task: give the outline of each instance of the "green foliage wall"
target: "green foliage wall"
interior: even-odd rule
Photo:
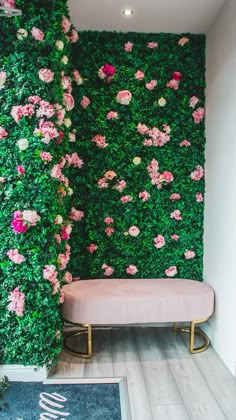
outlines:
[[[72,279],[70,273],[65,271],[70,255],[69,239],[72,219],[70,200],[71,190],[68,178],[74,177],[82,163],[76,154],[71,157],[69,138],[74,134],[70,125],[70,118],[73,105],[73,97],[68,96],[70,103],[65,103],[65,97],[72,89],[72,80],[62,78],[71,76],[71,41],[76,40],[77,35],[66,18],[62,26],[63,16],[69,17],[66,3],[62,0],[53,1],[37,0],[28,1],[18,0],[15,5],[22,10],[22,17],[1,20],[0,89],[0,197],[1,204],[0,223],[1,238],[0,250],[0,363],[17,363],[43,365],[53,360],[62,348],[62,321],[60,315],[60,304],[63,300],[62,285]]]
[[[74,179],[73,188],[76,192],[73,197],[74,204],[84,212],[84,220],[73,230],[73,257],[71,261],[71,270],[82,278],[100,278],[108,276],[119,278],[132,277],[145,278],[178,277],[202,280],[204,187],[204,153],[205,139],[204,114],[205,64],[205,37],[201,35],[152,34],[96,32],[82,32],[74,51],[74,65],[82,77],[74,93],[77,103],[74,124],[79,135],[80,150],[86,166],[80,177]],[[107,63],[115,67],[115,74],[112,80],[100,80],[97,72]],[[153,160],[158,162],[159,168],[157,176],[159,184],[152,184],[147,168]],[[133,96],[128,106],[116,102],[118,91],[129,90]],[[98,183],[107,171],[114,171],[116,175],[111,179],[102,180],[109,185],[100,189]],[[105,137],[106,148],[97,146],[95,135]],[[163,146],[144,146],[145,138],[154,143],[164,139]],[[120,180],[127,182],[123,192],[116,190]],[[109,111],[117,112],[117,118],[107,119]],[[156,126],[163,134],[151,137]],[[80,103],[84,96],[90,99],[90,105]],[[132,201],[122,203],[121,196],[129,196]],[[138,80],[138,70],[144,72],[144,79]],[[169,180],[165,170],[173,175],[173,180]],[[170,126],[170,141],[165,141]],[[143,135],[138,132],[137,127],[147,132]]]

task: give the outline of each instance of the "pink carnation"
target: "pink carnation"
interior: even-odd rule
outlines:
[[[126,269],[126,273],[131,275],[135,275],[138,271],[137,267],[133,265],[129,265]]]
[[[43,278],[51,283],[58,279],[57,278],[58,272],[56,270],[56,266],[52,264],[50,265],[45,265],[44,269],[43,270]]]
[[[148,83],[145,84],[147,85],[145,85],[148,90],[152,90],[156,87],[157,83],[157,80],[152,80]]]
[[[126,203],[132,201],[133,199],[133,197],[128,195],[124,195],[126,196],[122,196],[120,199],[120,200],[122,203]]]
[[[106,236],[111,236],[113,233],[115,231],[113,227],[108,226],[105,230],[105,233],[108,235]]]
[[[1,140],[5,139],[8,135],[8,133],[4,128],[0,126],[0,140]]]
[[[97,147],[104,148],[109,144],[105,142],[105,136],[97,135],[93,137],[92,141],[96,143]]]
[[[103,264],[102,267],[103,270],[105,270],[104,273],[104,275],[109,276],[111,276],[113,274],[114,270],[114,269],[106,264]]]
[[[64,93],[63,96],[63,103],[67,111],[71,111],[74,107],[74,100],[73,96],[69,93]]]
[[[165,240],[163,236],[162,235],[158,235],[155,239],[154,237],[154,246],[159,249],[160,248],[162,248],[165,244]]]
[[[204,175],[204,170],[202,166],[198,165],[195,168],[195,169],[191,174],[190,176],[192,180],[199,181]]]
[[[186,250],[184,253],[186,259],[191,259],[195,257],[196,255],[194,251]]]
[[[17,286],[14,290],[9,293],[8,300],[10,302],[7,308],[11,312],[16,312],[14,313],[18,316],[23,316],[24,312],[25,298],[25,294],[21,292],[20,291],[18,287]]]
[[[35,104],[39,105],[41,101],[41,98],[39,96],[35,95],[32,96],[31,95],[28,99],[30,103],[31,101],[34,105]]]
[[[72,282],[72,275],[71,273],[67,271],[64,276],[63,275],[62,281],[69,284],[70,283]]]
[[[126,182],[123,180],[118,181],[118,184],[115,185],[114,188],[115,189],[120,192],[124,192],[123,191],[126,187]]]
[[[137,131],[141,134],[144,135],[142,134],[146,134],[150,131],[149,130],[147,126],[140,123],[139,123],[137,127]]]
[[[71,23],[64,15],[63,18],[61,25],[62,30],[65,35],[70,29],[71,27]]]
[[[179,200],[180,198],[180,194],[176,193],[174,193],[170,195],[170,199],[173,200]]]
[[[105,224],[109,225],[114,222],[114,219],[110,217],[106,217],[104,220]]]
[[[126,52],[131,52],[133,47],[133,43],[132,43],[128,41],[127,44],[126,42],[124,48]]]
[[[196,195],[196,201],[199,202],[203,202],[204,200],[203,195],[201,193],[197,192]]]
[[[57,165],[53,165],[51,172],[51,177],[59,179],[62,174],[61,169],[59,164],[55,164]]]
[[[159,180],[162,182],[164,182],[168,184],[168,183],[172,182],[174,178],[172,173],[168,171],[165,171],[161,174],[160,175]]]
[[[191,143],[187,140],[186,139],[182,141],[179,145],[181,147],[187,147],[191,146]]]
[[[150,194],[146,191],[141,192],[139,194],[139,198],[142,199],[143,202],[147,201],[150,197]]]
[[[138,80],[143,80],[144,76],[145,78],[145,73],[143,71],[139,70],[137,70],[137,72],[135,74],[135,79]]]
[[[88,97],[84,96],[83,97],[81,101],[80,100],[80,105],[85,109],[89,106],[90,102],[90,99]]]
[[[55,234],[54,237],[57,243],[61,243],[61,236],[59,234]]]
[[[177,273],[177,268],[176,266],[173,266],[169,267],[169,268],[165,270],[165,274],[169,277],[174,277]]]
[[[91,253],[92,253],[97,250],[98,247],[96,247],[98,246],[92,243],[88,246],[87,245],[87,250]]]
[[[172,239],[177,241],[179,238],[180,237],[176,234],[175,234],[171,235],[171,237]]]
[[[50,162],[53,158],[54,157],[50,154],[52,153],[46,152],[40,152],[40,157],[44,162],[45,163]]]
[[[32,36],[38,41],[43,41],[44,39],[44,33],[42,31],[35,27],[33,27],[31,31]]]
[[[113,111],[109,111],[111,112],[108,112],[107,117],[108,120],[115,119],[119,118],[118,117],[118,113]]]
[[[78,221],[80,221],[84,216],[84,212],[79,210],[76,210],[73,206],[72,208],[69,216],[71,220]]]
[[[107,177],[106,179],[105,177],[98,180],[98,188],[108,188],[109,185],[107,181]]]
[[[80,170],[84,164],[83,160],[80,158],[79,157],[77,153],[75,152],[71,154],[71,163],[74,167],[78,167]]]
[[[38,74],[40,79],[41,80],[46,83],[49,83],[53,81],[54,79],[54,73],[49,69],[40,69]]]
[[[205,109],[200,107],[196,109],[192,114],[193,118],[195,123],[200,123],[204,117],[205,113]]]
[[[194,96],[190,98],[190,107],[195,108],[196,104],[200,101],[199,100],[196,96]]]
[[[147,47],[151,49],[156,48],[158,48],[158,43],[153,41],[151,43],[150,41],[147,45]]]
[[[183,46],[188,42],[189,42],[189,38],[185,37],[183,37],[179,39],[178,44],[178,45]]]
[[[178,220],[182,220],[181,214],[180,210],[174,210],[170,215],[170,217],[174,219],[180,221]]]
[[[10,260],[16,264],[20,264],[25,261],[26,261],[25,257],[23,255],[19,254],[19,253],[18,249],[10,249],[7,253],[8,256]]]
[[[167,84],[167,87],[171,88],[175,90],[178,90],[179,86],[179,81],[174,79],[170,80]]]
[[[24,168],[20,165],[16,167],[16,169],[18,173],[18,175],[23,175],[25,172]]]

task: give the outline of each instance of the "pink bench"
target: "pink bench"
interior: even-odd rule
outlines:
[[[214,310],[214,291],[208,284],[186,279],[97,279],[95,280],[86,280],[73,282],[63,287],[65,298],[62,308],[62,317],[71,323],[82,325],[85,330],[73,332],[65,338],[64,347],[69,353],[81,357],[92,357],[92,325],[123,325],[173,322],[175,331],[190,332],[189,350],[191,354],[206,350],[210,343],[208,337],[201,331],[195,329],[195,325],[206,321],[212,314]],[[87,336],[87,353],[80,353],[70,348],[68,342],[71,336],[82,334],[86,332]],[[203,338],[203,345],[197,348],[194,347],[194,338],[196,334]],[[190,327],[176,327],[176,322],[190,322]]]

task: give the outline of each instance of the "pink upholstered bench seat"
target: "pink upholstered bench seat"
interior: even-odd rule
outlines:
[[[143,323],[182,322],[208,318],[212,315],[214,308],[214,291],[208,284],[186,279],[97,279],[91,280],[76,281],[64,286],[65,300],[62,306],[62,315],[65,320],[75,323],[98,325],[134,324]]]

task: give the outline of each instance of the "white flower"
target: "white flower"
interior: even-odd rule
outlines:
[[[162,97],[158,100],[158,104],[160,107],[164,107],[166,104],[166,99]]]
[[[72,132],[70,132],[69,135],[69,142],[75,142],[76,141],[76,137],[74,133]]]
[[[20,28],[17,32],[17,34],[16,35],[18,40],[22,40],[28,36],[28,31],[26,29],[22,28]]]
[[[64,47],[64,45],[63,41],[59,40],[57,40],[55,44],[56,47],[58,51],[62,51]]]
[[[54,223],[57,224],[62,224],[63,223],[63,219],[61,215],[57,215],[54,220]]]
[[[21,139],[17,141],[18,148],[19,146],[20,151],[24,151],[25,150],[29,147],[29,143],[27,139],[25,138]]]
[[[71,196],[73,193],[73,189],[69,187],[67,190],[69,196]]]
[[[64,120],[64,124],[67,128],[71,127],[72,122],[71,122],[70,118],[65,118]]]
[[[139,165],[141,162],[141,158],[140,157],[136,157],[133,159],[133,163],[136,165]]]
[[[65,55],[64,54],[61,60],[62,63],[66,65],[67,65],[69,60],[67,56]]]

